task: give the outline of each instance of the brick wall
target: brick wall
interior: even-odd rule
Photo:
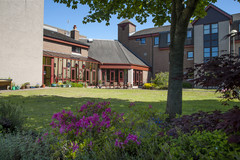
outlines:
[[[44,40],[43,43],[43,50],[47,50],[56,52],[68,54],[72,54],[72,46],[68,45],[60,44],[61,43],[52,42]]]

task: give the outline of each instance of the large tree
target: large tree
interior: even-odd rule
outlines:
[[[218,0],[53,0],[56,2],[65,4],[69,7],[76,9],[79,4],[86,5],[90,7],[89,15],[86,16],[83,21],[84,23],[93,22],[99,22],[106,21],[107,26],[112,15],[117,15],[117,18],[135,18],[138,22],[142,24],[146,22],[150,15],[155,26],[159,26],[163,25],[167,21],[171,23],[170,35],[171,39],[170,48],[170,53],[169,57],[170,61],[169,68],[169,85],[166,112],[170,114],[170,117],[173,117],[177,114],[182,114],[182,92],[183,70],[184,44],[186,36],[188,25],[190,22],[191,18],[197,18],[202,17],[206,14],[205,7],[211,3],[214,3]]]

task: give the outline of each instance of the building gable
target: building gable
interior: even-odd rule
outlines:
[[[230,15],[213,5],[209,5],[206,9],[207,15],[203,18],[201,18],[193,22],[193,25],[197,25],[206,24],[215,23],[223,21],[227,21],[232,19]]]

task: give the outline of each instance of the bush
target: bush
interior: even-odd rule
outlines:
[[[154,85],[151,83],[146,83],[143,85],[143,89],[152,89]]]
[[[239,107],[235,107],[224,113],[222,113],[219,111],[214,111],[213,113],[205,112],[200,111],[200,112],[192,114],[193,115],[185,115],[179,118],[173,119],[171,123],[170,122],[171,128],[168,132],[167,131],[168,135],[177,135],[176,127],[177,128],[182,132],[185,133],[190,133],[196,130],[201,131],[210,131],[212,132],[216,130],[221,130],[225,132],[229,137],[229,139],[228,139],[230,143],[236,143],[240,144],[240,111]]]
[[[151,80],[153,81],[151,82],[155,84],[155,88],[158,89],[166,89],[168,88],[168,84],[169,74],[168,72],[160,72],[162,73],[155,74],[155,79]]]
[[[182,85],[183,88],[193,88],[193,84],[189,82],[183,82]]]
[[[177,138],[172,138],[169,142],[162,145],[162,150],[165,154],[165,159],[174,159],[178,160],[193,159],[234,159],[235,153],[233,153],[238,151],[236,150],[235,150],[233,145],[228,144],[227,138],[226,134],[225,134],[220,131],[216,131],[212,132],[204,131],[202,132],[196,131],[192,134],[182,134]]]
[[[0,124],[2,127],[3,131],[12,132],[16,130],[17,129],[21,130],[25,121],[25,118],[23,112],[23,107],[19,105],[12,103],[8,101],[4,101],[0,102]]]
[[[52,159],[53,153],[50,146],[52,142],[50,140],[50,136],[47,137],[49,138],[45,140],[40,142],[38,139],[43,139],[43,137],[37,136],[32,132],[18,132],[14,133],[0,134],[0,159],[3,160],[7,160],[28,159],[39,159],[44,160]]]
[[[79,83],[71,83],[72,87],[76,87],[83,88],[83,85],[85,85],[81,82],[77,82]]]

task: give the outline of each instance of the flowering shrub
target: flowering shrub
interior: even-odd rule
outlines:
[[[154,84],[152,83],[146,83],[143,85],[143,89],[150,89],[154,88]]]
[[[91,102],[87,102],[89,103],[82,105],[75,115],[72,111],[67,111],[63,110],[62,112],[56,113],[52,116],[53,121],[49,124],[52,126],[54,135],[60,140],[60,145],[63,147],[64,155],[69,158],[75,158],[77,151],[90,150],[98,151],[103,149],[102,143],[108,140],[113,142],[115,139],[115,146],[118,148],[129,148],[128,146],[136,145],[136,146],[140,145],[137,135],[131,134],[133,132],[127,131],[123,134],[116,134],[118,129],[124,122],[123,114],[119,114],[115,112],[112,112],[111,108],[109,107],[110,103],[108,102],[99,103],[95,104]]]

